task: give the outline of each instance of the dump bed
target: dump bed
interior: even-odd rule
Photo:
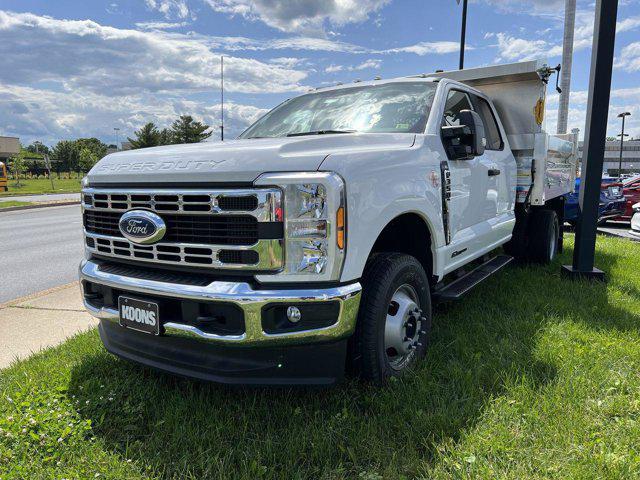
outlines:
[[[540,60],[437,73],[431,76],[459,81],[481,91],[489,97],[495,106],[507,135],[508,141],[518,165],[518,177],[517,198],[519,202],[528,202],[534,205],[542,205],[547,201],[569,192],[573,191],[577,167],[577,138],[575,134],[563,135],[549,135],[543,129],[547,83],[555,69],[549,68],[547,64]]]

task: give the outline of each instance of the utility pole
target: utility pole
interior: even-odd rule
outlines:
[[[618,0],[596,0],[594,30],[591,61],[583,160],[579,201],[579,211],[572,265],[562,266],[561,274],[571,279],[582,278],[605,281],[605,273],[594,267],[597,222],[604,152],[605,146],[613,63]]]
[[[629,112],[622,112],[617,117],[622,119],[622,128],[620,136],[620,146],[619,163],[618,178],[620,179],[622,175],[622,168],[623,150],[623,146],[625,134],[624,129],[625,131],[625,118],[632,114]]]
[[[463,2],[462,20],[461,33],[460,47],[459,68],[461,71],[464,67],[464,63],[465,43],[466,31],[467,9],[468,0],[462,0]],[[458,5],[460,4],[460,0],[456,0]]]
[[[573,49],[574,41],[575,18],[576,8],[576,0],[565,0],[565,10],[564,29],[561,76],[560,86],[561,90],[559,102],[557,129],[557,134],[565,134],[567,130],[568,108],[569,104]]]
[[[113,128],[113,129],[115,133],[116,141],[116,148],[117,152],[119,150],[118,146],[119,140],[119,134],[120,128],[116,127]]]
[[[225,57],[221,56],[221,64],[220,62],[221,70],[221,115],[220,136],[220,140],[224,142],[224,58]]]

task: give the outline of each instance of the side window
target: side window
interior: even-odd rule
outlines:
[[[485,148],[488,150],[502,150],[503,144],[498,125],[492,110],[488,102],[484,99],[473,95],[473,98],[477,113],[479,114],[485,127],[486,144]]]
[[[474,110],[467,94],[458,90],[449,91],[445,105],[444,118],[444,124],[452,126],[460,125],[459,116],[460,111],[465,110]]]

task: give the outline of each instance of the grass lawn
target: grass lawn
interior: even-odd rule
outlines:
[[[13,201],[6,201],[4,202],[0,202],[0,209],[5,208],[11,207],[24,206],[30,205],[34,202]]]
[[[54,179],[54,189],[51,188],[51,181],[48,179],[21,179],[20,182],[22,186],[17,188],[15,185],[15,180],[10,179],[8,183],[9,190],[6,192],[0,192],[0,196],[32,194],[55,193],[70,193],[79,192],[81,187],[80,180],[75,178],[73,179]]]
[[[94,330],[0,372],[0,478],[166,478],[299,479],[507,478],[610,479],[640,478],[640,244],[599,236],[597,265],[609,274],[608,285],[561,281],[560,264],[571,259],[572,235],[564,255],[549,268],[512,266],[481,286],[461,302],[438,308],[428,360],[414,374],[383,388],[373,388],[351,380],[330,390],[242,389],[203,384],[174,378],[116,359],[104,351]]]

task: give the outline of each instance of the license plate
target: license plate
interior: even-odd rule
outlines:
[[[121,296],[118,298],[119,314],[119,322],[121,326],[142,332],[157,335],[160,333],[159,311],[158,304],[128,297]]]

